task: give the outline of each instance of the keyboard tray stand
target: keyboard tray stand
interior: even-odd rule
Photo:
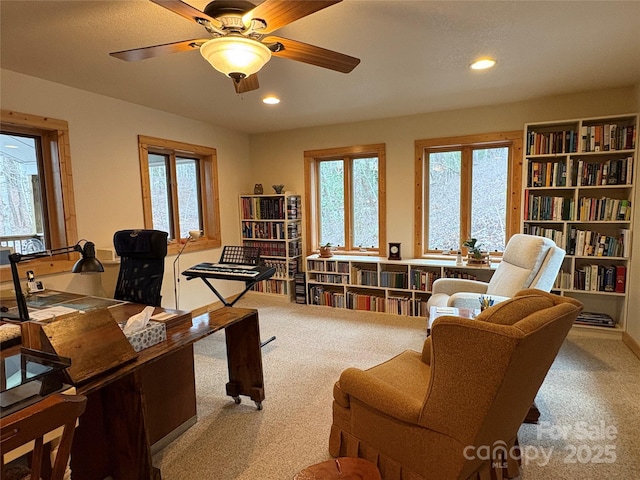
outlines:
[[[226,264],[232,270],[234,264],[238,265],[253,272],[259,272],[254,276],[250,276],[241,274],[225,273],[217,271],[213,268],[207,268],[207,266],[213,267],[214,264],[206,263],[202,263],[194,266],[182,272],[186,279],[200,278],[222,303],[226,307],[233,307],[254,285],[263,280],[268,279],[274,275],[276,270],[274,267],[268,267],[263,265],[259,265],[259,255],[257,247],[253,252],[252,247],[225,246],[219,263],[215,265],[221,266]],[[241,281],[245,282],[245,288],[233,301],[229,302],[220,294],[210,281],[210,279]],[[274,336],[262,342],[261,346],[268,344],[277,337]]]

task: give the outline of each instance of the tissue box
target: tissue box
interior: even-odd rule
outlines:
[[[166,329],[164,324],[159,322],[150,321],[145,328],[139,331],[129,335],[125,334],[135,351],[138,352],[144,349],[166,340]]]

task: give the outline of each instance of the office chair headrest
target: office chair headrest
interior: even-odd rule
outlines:
[[[167,254],[167,240],[168,236],[167,232],[152,230],[132,230],[123,230],[115,232],[113,240],[116,252],[120,256],[124,256],[140,258],[164,258]]]

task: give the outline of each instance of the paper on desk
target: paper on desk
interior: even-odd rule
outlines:
[[[29,310],[29,315],[30,319],[35,320],[41,321],[51,319],[65,315],[82,312],[81,310],[74,309],[69,307],[61,306],[54,306],[52,307],[46,308],[39,310],[35,310],[33,309]]]
[[[437,307],[436,309],[437,313],[452,313],[455,311],[455,307]]]
[[[155,309],[155,306],[147,306],[139,313],[131,316],[127,321],[123,329],[124,335],[129,335],[142,330],[146,327],[149,322],[149,320]]]

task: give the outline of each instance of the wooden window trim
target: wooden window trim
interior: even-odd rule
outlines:
[[[70,153],[68,121],[7,110],[0,110],[0,122],[2,126],[14,131],[32,134],[36,133],[42,136],[42,143],[47,142],[50,146],[43,145],[43,173],[45,184],[47,229],[49,248],[59,248],[75,244],[78,240],[72,170]],[[18,264],[18,269],[21,276],[25,275],[26,270],[37,270],[38,275],[60,273],[70,271],[80,255],[72,253],[40,259]],[[9,266],[1,266],[2,279],[9,278]]]
[[[148,229],[153,228],[149,174],[148,157],[149,151],[172,155],[174,161],[170,162],[171,176],[175,179],[175,157],[181,155],[199,158],[199,179],[204,236],[190,243],[189,251],[197,251],[221,247],[221,238],[217,166],[217,152],[215,148],[190,144],[147,136],[139,135],[138,137],[144,219],[144,226]],[[180,240],[172,240],[168,246],[168,254],[177,254],[182,247]],[[174,218],[177,218],[177,202],[172,200],[171,204],[174,211]],[[176,198],[177,185],[171,185],[172,197]]]
[[[508,188],[507,201],[506,240],[520,230],[521,197],[522,181],[522,160],[523,130],[514,131],[420,140],[415,140],[415,165],[414,174],[415,184],[414,197],[415,201],[414,210],[414,258],[420,258],[425,257],[432,253],[425,250],[423,245],[426,237],[426,226],[425,215],[428,210],[424,193],[424,188],[426,184],[425,175],[425,150],[463,150],[485,146],[502,144],[510,146],[508,164]],[[462,204],[462,217],[470,215],[470,206],[471,198],[461,198]],[[462,176],[468,175],[464,166],[465,156],[463,151]]]
[[[319,252],[317,225],[319,224],[319,189],[313,187],[317,184],[319,160],[364,158],[369,155],[378,157],[378,195],[379,199],[378,214],[379,250],[367,250],[366,255],[386,255],[387,244],[386,239],[386,144],[361,145],[326,149],[304,151],[304,165],[305,195],[304,208],[306,243],[306,255]],[[350,169],[345,169],[345,233],[349,233],[351,218],[351,191],[348,187],[350,180]],[[364,254],[356,249],[340,251],[345,254]]]

